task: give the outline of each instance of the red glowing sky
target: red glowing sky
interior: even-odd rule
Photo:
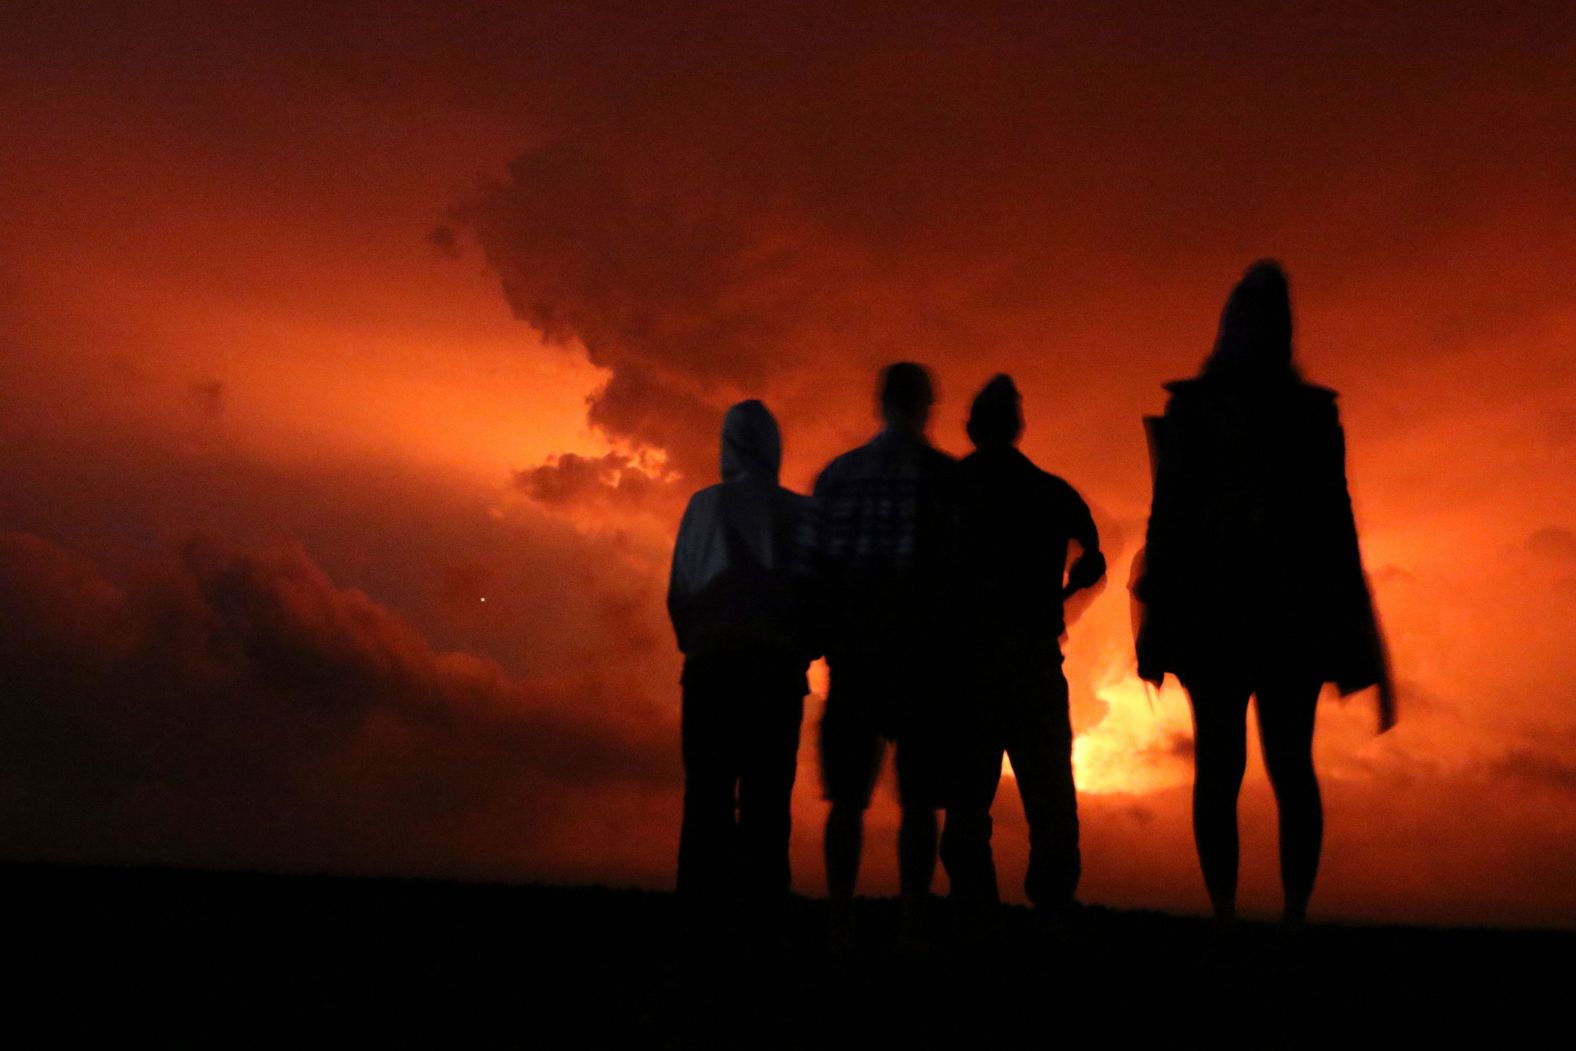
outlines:
[[[1125,579],[1149,497],[1140,417],[1161,407],[1160,384],[1198,367],[1224,294],[1247,261],[1275,254],[1290,269],[1304,370],[1340,391],[1359,526],[1400,678],[1403,726],[1376,739],[1367,697],[1324,708],[1318,745],[1331,823],[1317,909],[1348,917],[1576,923],[1576,396],[1571,99],[1576,23],[1560,6],[1237,7],[1166,12],[1135,6],[918,13],[903,5],[693,5],[661,13],[495,3],[455,14],[315,5],[250,12],[158,3],[65,5],[22,14],[1,43],[0,115],[14,142],[0,161],[0,626],[7,679],[0,822],[8,855],[669,884],[677,824],[677,659],[660,602],[666,555],[684,493],[711,480],[720,410],[740,396],[764,396],[784,422],[787,483],[803,489],[823,460],[870,433],[873,371],[896,356],[927,361],[942,379],[934,439],[960,452],[966,399],[991,372],[1012,371],[1026,394],[1026,451],[1087,494],[1114,555],[1112,584],[1081,609],[1068,641],[1091,901],[1202,909],[1187,825],[1186,705],[1171,688],[1151,703],[1133,681]],[[1273,817],[1261,771],[1244,794],[1245,901],[1274,906]],[[796,886],[820,892],[814,762],[807,745],[796,800]],[[874,810],[868,886],[891,889],[890,801]],[[1022,825],[1007,792],[1000,834],[1004,886],[1022,869]]]

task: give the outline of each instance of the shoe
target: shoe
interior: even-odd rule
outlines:
[[[854,955],[857,947],[854,929],[852,902],[838,902],[834,901],[829,903],[829,926],[828,949],[833,958],[846,958]]]

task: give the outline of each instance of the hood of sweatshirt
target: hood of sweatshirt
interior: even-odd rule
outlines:
[[[724,415],[721,442],[721,472],[724,482],[740,476],[747,476],[776,484],[779,476],[782,452],[780,432],[776,420],[762,402],[752,399],[734,405]]]

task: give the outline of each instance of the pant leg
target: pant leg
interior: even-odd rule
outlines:
[[[1005,748],[1012,763],[1029,828],[1030,854],[1024,892],[1035,905],[1055,908],[1072,902],[1081,873],[1076,791],[1072,767],[1072,734],[1070,722],[1068,689],[1059,655],[1039,658],[1007,702],[1009,714]]]
[[[685,788],[678,862],[677,884],[680,895],[693,899],[719,899],[730,891],[735,869],[735,784],[739,775],[735,756],[733,718],[738,699],[730,695],[725,678],[710,673],[706,667],[686,664],[681,715],[682,754],[685,771]]]
[[[955,901],[992,904],[1000,900],[991,842],[993,823],[990,812],[1001,776],[1003,743],[997,726],[976,709],[968,725],[958,727],[958,736],[950,750],[950,779],[944,828],[940,845],[940,858],[949,878],[951,898]]]
[[[738,837],[741,889],[752,898],[774,898],[786,895],[792,886],[789,853],[792,790],[795,781],[803,708],[803,688],[766,681],[739,700],[749,706],[740,773]]]

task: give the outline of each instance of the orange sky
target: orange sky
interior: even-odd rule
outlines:
[[[683,495],[710,480],[720,411],[739,396],[764,396],[784,422],[787,483],[803,489],[826,458],[869,435],[874,369],[897,356],[927,361],[942,380],[934,440],[959,453],[967,398],[995,370],[1012,371],[1026,395],[1026,451],[1086,493],[1113,555],[1111,584],[1082,609],[1068,639],[1090,901],[1203,910],[1187,824],[1186,707],[1173,685],[1150,702],[1133,679],[1125,575],[1148,509],[1142,418],[1205,355],[1224,294],[1247,261],[1274,254],[1289,267],[1304,371],[1341,391],[1358,523],[1401,684],[1402,727],[1376,739],[1369,697],[1324,707],[1318,744],[1330,823],[1316,910],[1327,916],[1576,924],[1576,437],[1575,158],[1568,125],[1576,25],[1559,7],[1393,5],[1359,14],[1317,6],[1174,13],[1009,5],[967,18],[898,6],[694,5],[657,15],[503,3],[445,16],[319,5],[249,14],[157,2],[34,11],[1,41],[0,118],[18,143],[0,163],[0,632],[7,633],[0,834],[7,855],[669,883],[677,826],[677,666],[660,596]],[[1244,792],[1244,904],[1265,913],[1277,906],[1273,811],[1257,765]],[[814,754],[806,744],[796,799],[796,887],[821,891]],[[892,804],[873,811],[866,886],[892,891]],[[1024,860],[1021,814],[1005,791],[998,833],[1004,888],[1015,892]]]

